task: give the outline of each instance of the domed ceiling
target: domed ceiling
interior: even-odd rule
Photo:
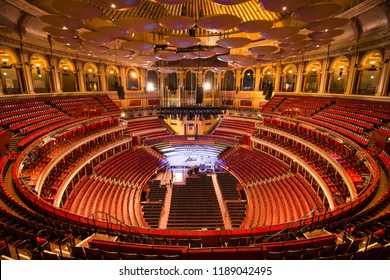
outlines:
[[[362,23],[357,21],[358,16],[383,3],[383,0],[335,0],[331,1],[299,0],[140,0],[90,0],[86,1],[76,0],[17,0],[9,1],[2,8],[17,10],[24,16],[29,15],[29,20],[24,21],[24,28],[27,33],[49,38],[55,44],[60,44],[67,47],[72,51],[126,64],[143,67],[167,65],[189,65],[197,59],[228,63],[232,66],[247,66],[280,60],[324,47],[338,39],[351,40],[356,36],[357,25]],[[381,28],[389,26],[385,14],[378,21]],[[3,16],[3,20],[13,20]]]

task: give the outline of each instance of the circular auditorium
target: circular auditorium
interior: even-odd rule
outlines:
[[[363,260],[390,259],[390,2],[379,0],[258,0],[143,0],[131,1],[73,0],[63,1],[1,1],[0,30],[0,241],[1,259],[30,260]]]

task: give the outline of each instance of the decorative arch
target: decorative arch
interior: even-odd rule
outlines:
[[[209,70],[205,72],[204,79],[204,89],[207,91],[213,90],[215,85],[215,73],[211,70]]]
[[[60,60],[58,65],[60,73],[61,72],[75,72],[76,69],[74,63],[69,59],[65,59],[65,58]]]
[[[157,71],[155,70],[147,70],[146,77],[146,89],[147,91],[151,91],[158,90],[159,88],[159,76]]]
[[[303,83],[303,87],[302,91],[304,92],[317,93],[318,91],[319,85],[321,78],[321,64],[319,61],[315,60],[307,64],[306,68],[305,66],[305,71],[303,79],[304,79]]]
[[[381,51],[377,49],[374,49],[364,54],[361,61],[361,65],[356,72],[356,80],[353,93],[358,94],[371,95],[375,95],[377,88],[379,84],[379,78],[381,73],[383,62],[383,55]]]
[[[99,91],[100,89],[100,81],[98,68],[94,63],[88,62],[86,62],[83,68],[85,85],[87,91]]]
[[[0,46],[0,92],[3,92],[5,94],[16,94],[22,92],[22,86],[20,76],[21,78],[21,66],[18,57],[12,49],[6,47]]]
[[[126,72],[126,80],[127,90],[139,90],[140,86],[139,84],[140,74],[137,68],[131,67],[132,68],[128,68]]]
[[[30,56],[29,63],[30,71],[33,85],[34,89],[34,92],[39,93],[43,93],[50,92],[52,91],[50,74],[51,68],[46,57],[40,54],[35,53]]]
[[[83,69],[85,74],[86,73],[99,74],[98,68],[94,63],[88,62],[86,64],[85,62]]]
[[[117,90],[119,85],[120,85],[119,69],[118,67],[113,65],[109,65],[106,69],[106,70],[107,90],[112,91],[113,91]]]
[[[231,91],[235,90],[235,74],[233,70],[226,70],[228,71],[224,72],[223,79],[223,90],[227,91]]]
[[[58,69],[60,73],[60,78],[61,88],[63,92],[74,92],[78,91],[78,87],[79,87],[78,83],[77,74],[76,68],[74,64],[70,59],[66,59],[64,58],[59,61],[58,65]]]
[[[196,89],[197,81],[197,77],[196,73],[193,72],[195,71],[189,70],[185,72],[185,90],[192,91]]]
[[[350,61],[348,57],[344,56],[340,56],[340,57],[335,58],[332,62],[329,68],[328,78],[327,91],[329,93],[341,93],[341,94],[345,93],[346,88],[346,84],[349,73]]]
[[[243,74],[241,80],[241,90],[248,91],[253,91],[255,88],[255,70],[252,68],[247,68],[243,70]]]
[[[297,79],[297,68],[295,64],[288,64],[283,67],[283,68],[281,77],[282,81],[280,84],[280,91],[285,92],[294,92],[295,90]]]
[[[272,65],[268,65],[264,67],[262,71],[262,75],[260,84],[259,88],[264,92],[266,91],[266,89],[270,87],[273,88],[275,76],[275,70],[273,66]]]

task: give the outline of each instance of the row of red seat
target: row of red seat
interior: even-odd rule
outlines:
[[[332,113],[328,111],[323,111],[319,113],[318,112],[317,116],[324,116],[330,118],[335,119],[348,123],[355,125],[362,128],[363,129],[372,130],[374,127],[374,125],[365,121],[353,118],[354,117],[349,117],[340,115],[336,113]]]
[[[19,148],[23,148],[30,143],[35,140],[44,135],[61,127],[62,127],[84,120],[84,118],[80,118],[78,119],[66,119],[57,123],[50,125],[49,125],[30,134],[18,141],[18,146]]]
[[[348,117],[356,120],[360,120],[373,125],[378,125],[382,124],[383,120],[380,118],[369,116],[368,116],[364,114],[347,111],[341,107],[337,108],[337,106],[333,106],[329,108],[324,110],[323,112],[331,113],[335,115]]]
[[[341,127],[337,125],[329,123],[325,121],[307,117],[301,117],[303,116],[299,117],[298,118],[298,119],[304,121],[316,124],[322,127],[324,127],[332,130],[339,133],[356,142],[364,147],[368,145],[369,141],[367,138],[347,129]]]
[[[222,159],[230,169],[234,171],[245,183],[250,184],[261,181],[271,178],[280,176],[288,172],[288,167],[286,164],[279,161],[273,157],[266,154],[257,150],[248,148],[240,147],[227,155]]]

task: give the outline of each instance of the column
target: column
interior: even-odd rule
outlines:
[[[78,61],[76,61],[76,68],[78,69],[77,73],[77,77],[79,86],[79,90],[80,92],[84,92],[86,91],[85,84],[84,76],[84,71],[82,63]]]
[[[62,93],[62,90],[59,73],[60,73],[58,66],[58,62],[57,58],[52,58],[52,70],[51,70],[53,82],[53,88],[54,92],[58,93]]]
[[[101,83],[100,88],[101,91],[107,91],[107,79],[105,66],[102,64],[99,65],[100,82]]]
[[[276,71],[275,75],[276,75],[275,79],[274,90],[275,92],[279,91],[280,87],[282,72],[282,68],[280,63],[279,62],[276,66]]]
[[[354,66],[358,63],[357,56],[355,55],[353,55],[350,60],[350,64],[348,70],[348,76],[346,84],[345,94],[347,95],[351,95],[353,90],[353,86],[355,79],[357,69],[358,68]]]
[[[304,64],[303,62],[298,64],[297,74],[296,83],[296,87],[294,92],[302,92],[302,86],[304,75]]]
[[[321,94],[326,92],[326,84],[328,73],[328,66],[329,62],[327,58],[326,60],[323,60],[321,67],[321,75],[319,87],[317,93],[321,93]]]
[[[26,53],[21,53],[22,71],[23,75],[25,78],[26,87],[25,90],[26,93],[35,93],[34,91],[33,80],[32,82],[31,68],[28,57],[30,56]]]
[[[388,88],[389,84],[390,67],[389,63],[390,57],[390,50],[388,47],[385,52],[383,59],[383,61],[381,64],[381,70],[379,79],[378,84],[377,91],[375,95],[378,96],[385,96],[387,93]]]
[[[255,74],[255,84],[254,91],[261,91],[260,85],[261,77],[261,70],[259,66],[257,69],[256,67]]]

